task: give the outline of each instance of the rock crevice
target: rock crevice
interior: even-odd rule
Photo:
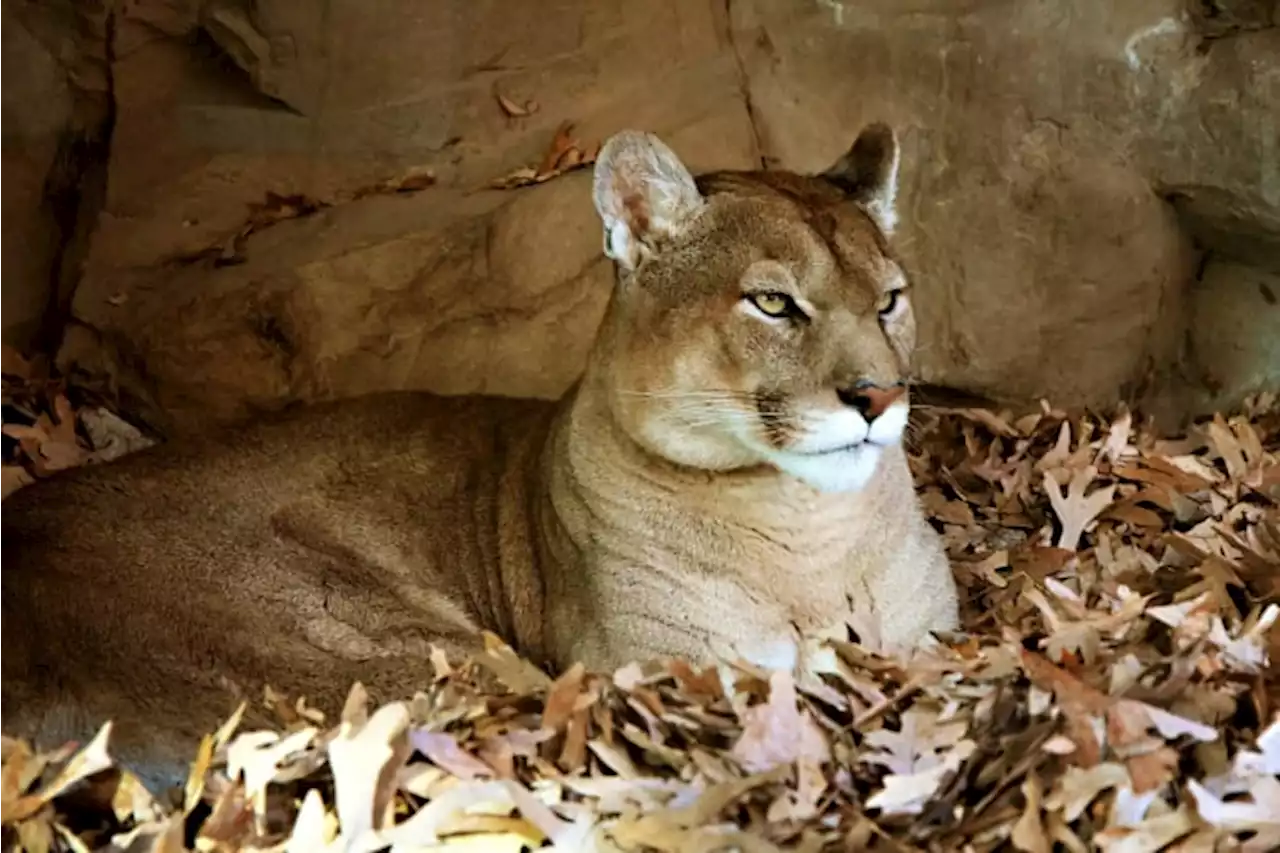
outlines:
[[[734,0],[723,0],[723,11],[726,28],[726,40],[732,53],[739,78],[739,90],[749,125],[753,144],[759,163],[759,168],[768,168],[769,164],[764,154],[765,148],[762,139],[751,92],[750,81],[743,54],[738,45],[739,33],[734,24]]]
[[[52,165],[44,181],[43,198],[51,212],[55,230],[55,247],[50,266],[49,297],[40,318],[39,330],[33,342],[36,349],[55,351],[61,346],[63,331],[72,315],[73,300],[86,261],[98,214],[105,204],[115,111],[112,65],[114,61],[114,10],[108,7],[102,16],[103,36],[102,90],[90,96],[80,92],[77,119],[60,133]]]

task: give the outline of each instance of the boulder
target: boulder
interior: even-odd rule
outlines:
[[[916,369],[923,380],[1003,399],[1102,405],[1124,398],[1181,413],[1226,403],[1275,374],[1257,282],[1270,282],[1280,246],[1280,50],[1273,3],[1075,0],[1050,6],[993,0],[743,0],[722,4],[565,0],[536,4],[352,0],[307,5],[275,0],[140,0],[117,11],[113,56],[114,128],[106,196],[83,264],[61,362],[110,379],[162,431],[197,429],[292,403],[387,388],[555,396],[577,376],[611,283],[584,171],[520,190],[491,190],[490,181],[538,159],[563,120],[587,143],[629,126],[656,131],[696,170],[770,165],[810,171],[827,167],[869,120],[893,122],[904,141],[899,248],[914,280],[922,336]],[[436,185],[413,193],[368,195],[367,189],[431,169]],[[1207,357],[1225,334],[1249,339],[1228,362]],[[498,94],[530,113],[508,116]]]
[[[295,402],[386,388],[556,396],[579,372],[611,283],[585,171],[514,192],[490,189],[489,182],[540,158],[560,123],[569,119],[584,145],[626,125],[653,129],[671,142],[694,168],[749,167],[759,162],[722,11],[675,2],[648,4],[567,2],[494,7],[459,1],[424,8],[420,4],[365,0],[313,5],[263,1],[252,7],[214,3],[178,12],[168,3],[130,5],[121,12],[114,77],[117,114],[109,188],[73,307],[78,324],[60,354],[64,365],[108,374],[156,428],[172,432]],[[218,255],[269,197],[320,209],[308,217],[275,224],[243,241],[243,263],[220,265]],[[352,197],[412,170],[433,169],[437,185],[410,195]],[[510,117],[498,106],[497,92],[519,104],[537,101],[531,116]]]
[[[731,26],[744,49],[752,103],[766,158],[790,165],[819,166],[838,151],[849,128],[881,116],[904,131],[905,212],[900,244],[915,278],[923,342],[918,371],[930,381],[1004,398],[1048,397],[1066,403],[1107,404],[1118,396],[1158,398],[1171,394],[1188,310],[1185,297],[1206,246],[1199,238],[1211,227],[1260,255],[1268,253],[1280,206],[1278,29],[1203,32],[1180,0],[1121,5],[1083,0],[1048,7],[1000,2],[938,0],[795,3],[785,0],[737,3]],[[1187,227],[1190,214],[1207,220],[1201,228]]]
[[[214,268],[206,259],[169,269],[162,280],[139,277],[132,285],[92,306],[99,328],[111,328],[116,339],[108,346],[82,330],[70,338],[63,354],[76,347],[76,362],[119,377],[127,388],[146,388],[147,421],[164,430],[179,430],[206,417],[227,422],[293,402],[401,388],[426,388],[437,392],[556,396],[577,377],[611,285],[612,271],[599,255],[600,234],[591,207],[580,202],[589,192],[588,174],[581,172],[546,184],[535,192],[471,194],[442,187],[404,196],[373,196],[276,224],[249,240],[243,263]],[[83,292],[78,306],[90,311]],[[93,363],[106,352],[112,361]]]
[[[2,230],[4,342],[19,349],[46,350],[55,347],[65,321],[104,192],[112,114],[108,56],[109,4],[95,1],[51,0],[37,4],[4,0],[0,12],[3,22],[3,145]]]
[[[57,164],[62,137],[72,123],[72,89],[62,65],[28,27],[18,11],[18,4],[5,1],[1,7],[3,52],[2,142],[0,149],[4,179],[0,191],[2,208],[0,236],[3,282],[3,342],[23,349],[31,344],[40,330],[52,290],[59,254],[60,226],[45,194],[46,180]]]
[[[1231,406],[1253,392],[1280,389],[1280,270],[1268,271],[1256,266],[1225,260],[1209,260],[1190,294],[1189,314],[1195,318],[1187,335],[1188,356],[1184,379],[1188,395],[1179,401],[1189,411],[1212,411]]]

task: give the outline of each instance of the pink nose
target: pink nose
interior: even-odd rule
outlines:
[[[900,383],[895,383],[887,388],[880,387],[865,380],[848,389],[840,389],[837,393],[842,402],[856,409],[868,420],[876,419],[895,402],[905,394],[906,388]]]

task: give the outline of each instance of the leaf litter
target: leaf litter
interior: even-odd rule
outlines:
[[[714,667],[702,671],[683,661],[638,662],[606,674],[574,666],[552,679],[491,634],[471,661],[431,654],[434,676],[416,695],[373,708],[359,684],[334,723],[298,698],[268,690],[261,701],[281,719],[276,730],[239,731],[238,715],[193,749],[192,775],[182,792],[150,792],[110,759],[109,720],[92,742],[43,753],[5,737],[0,785],[5,844],[27,850],[272,851],[775,851],[874,850],[897,851],[1268,851],[1280,846],[1280,682],[1277,672],[1280,558],[1280,418],[1274,397],[1259,396],[1234,415],[1194,424],[1180,437],[1163,439],[1127,411],[1108,419],[1049,407],[1022,414],[972,409],[922,409],[910,458],[931,521],[946,540],[963,598],[963,630],[908,658],[891,658],[856,637],[857,625],[822,641],[826,652],[808,673],[764,672],[739,661],[740,677],[727,693]]]

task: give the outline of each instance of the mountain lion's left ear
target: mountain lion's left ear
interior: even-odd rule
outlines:
[[[636,131],[622,131],[610,138],[601,149],[595,165],[593,188],[594,202],[605,229],[605,254],[627,270],[634,269],[654,241],[674,235],[705,204],[692,176],[673,151],[653,134]]]
[[[896,206],[900,152],[896,133],[886,123],[878,122],[865,127],[847,152],[822,175],[845,191],[866,210],[886,236],[891,236],[897,223]]]

